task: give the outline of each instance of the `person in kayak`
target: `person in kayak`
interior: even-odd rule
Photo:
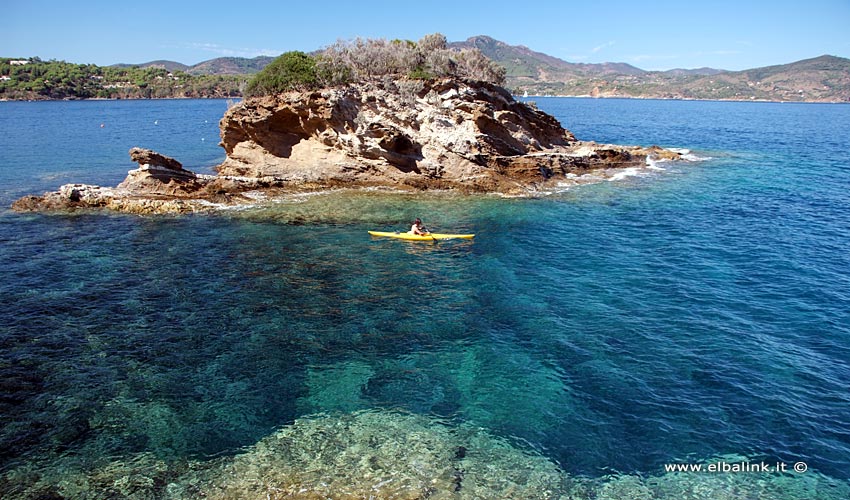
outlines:
[[[411,228],[410,233],[416,235],[427,235],[431,233],[428,230],[424,228],[420,219],[416,218]]]

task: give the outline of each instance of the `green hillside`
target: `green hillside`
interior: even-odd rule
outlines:
[[[89,64],[75,64],[62,61],[43,61],[36,57],[26,59],[18,58],[0,58],[0,99],[17,100],[79,99],[100,98],[159,98],[182,97],[239,97],[246,78],[238,75],[194,75],[181,71],[171,71],[161,66],[154,65],[143,68],[135,66],[111,66],[105,67]]]
[[[568,62],[521,45],[510,45],[487,36],[478,36],[448,45],[454,49],[475,48],[506,69],[506,87],[517,94],[548,95],[587,95],[591,96],[680,99],[718,99],[796,101],[850,102],[850,59],[827,55],[786,64],[732,72],[713,68],[677,69],[662,72],[646,71],[624,63],[589,64]],[[137,65],[122,64],[105,67],[56,61],[43,61],[36,57],[26,59],[0,58],[0,99],[154,98],[159,97],[241,97],[246,82],[275,58],[262,56],[253,58],[221,57],[189,66],[173,61],[154,61]]]
[[[249,75],[257,73],[275,59],[275,57],[263,56],[253,58],[227,57],[218,58],[202,62],[188,68],[184,71],[193,75],[203,75],[207,74],[224,75]]]

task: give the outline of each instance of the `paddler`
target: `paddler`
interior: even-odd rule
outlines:
[[[422,225],[421,220],[417,217],[411,227],[410,233],[416,235],[427,235],[431,233]]]

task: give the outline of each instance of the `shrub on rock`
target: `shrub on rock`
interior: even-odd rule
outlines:
[[[283,54],[269,64],[250,81],[246,89],[246,94],[250,96],[273,94],[290,90],[308,90],[320,86],[316,65],[316,60],[311,56],[299,51],[291,51]]]

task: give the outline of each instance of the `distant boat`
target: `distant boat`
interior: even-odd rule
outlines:
[[[524,91],[523,97],[525,98],[529,97],[529,96],[527,91]]]

